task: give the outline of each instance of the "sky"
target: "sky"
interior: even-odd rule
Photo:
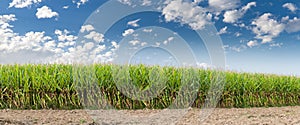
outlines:
[[[212,0],[1,0],[0,5],[0,64],[27,63],[73,63],[77,61],[82,63],[137,63],[167,65],[175,66],[189,64],[194,64],[201,67],[214,67],[217,58],[224,58],[226,70],[242,72],[248,72],[267,73],[283,75],[300,75],[300,57],[300,3],[292,0]],[[218,55],[221,50],[225,56]]]

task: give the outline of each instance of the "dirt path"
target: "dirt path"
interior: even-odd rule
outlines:
[[[148,110],[126,111],[99,111],[95,112],[89,111],[88,113],[83,110],[72,110],[68,111],[64,110],[0,110],[0,125],[29,125],[34,124],[38,125],[42,124],[53,125],[64,125],[68,124],[73,125],[81,124],[86,125],[93,124],[104,124],[102,125],[111,124],[159,124],[161,123],[170,124],[177,120],[177,124],[200,124],[199,120],[198,117],[201,112],[204,112],[197,109],[189,109],[186,114],[180,111],[176,110]],[[212,114],[206,119],[201,124],[208,125],[215,124],[222,125],[226,124],[231,125],[251,124],[252,125],[270,125],[274,124],[278,125],[283,124],[281,125],[289,124],[300,125],[300,105],[295,107],[284,107],[264,108],[226,109],[217,109],[213,110]],[[176,118],[176,114],[182,114],[181,118]],[[155,115],[161,113],[163,115]],[[93,122],[98,120],[98,123]],[[92,118],[92,117],[96,119],[94,121]],[[94,116],[98,116],[97,118]]]

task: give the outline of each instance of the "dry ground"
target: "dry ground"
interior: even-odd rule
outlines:
[[[82,124],[86,125],[93,124],[97,125],[124,124],[192,124],[199,124],[210,125],[214,124],[221,125],[240,125],[244,124],[259,125],[274,125],[272,124],[281,125],[300,125],[300,106],[293,107],[283,107],[261,108],[244,108],[240,109],[236,108],[228,109],[214,109],[211,115],[201,122],[199,122],[199,116],[203,111],[196,109],[189,109],[187,113],[177,110],[158,110],[116,111],[109,111],[105,110],[97,111],[73,110],[5,110],[0,110],[0,125],[29,125],[34,124],[38,125],[42,124],[53,125],[64,125],[68,124],[73,125]],[[177,117],[178,114],[182,114],[184,116]]]

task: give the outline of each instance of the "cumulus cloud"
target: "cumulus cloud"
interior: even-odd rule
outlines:
[[[250,40],[247,44],[247,46],[251,48],[257,46],[258,46],[258,42],[255,40]]]
[[[23,8],[31,6],[33,4],[37,4],[43,1],[41,0],[11,0],[13,1],[9,3],[9,8],[13,7],[18,8]]]
[[[69,35],[70,33],[71,32],[65,29],[63,31],[61,30],[57,30],[59,29],[55,30],[55,34],[58,36],[58,40],[61,41],[74,41],[78,38],[77,37],[73,35]]]
[[[87,24],[89,25],[85,25],[81,26],[80,32],[82,33],[85,32],[89,32],[93,30],[95,30],[95,28],[91,25]]]
[[[285,25],[279,22],[274,19],[271,18],[272,14],[270,13],[265,13],[259,17],[253,21],[252,20],[252,25],[256,26],[251,30],[256,34],[256,38],[262,40],[262,43],[266,43],[270,42],[276,37],[285,29]]]
[[[112,46],[108,48],[106,45],[101,45],[97,44],[94,42],[84,42],[83,44],[77,45],[74,52],[70,54],[75,55],[76,55],[77,58],[73,59],[72,61],[76,63],[84,64],[99,63],[107,63],[113,60],[113,56],[115,51],[119,45],[115,42],[113,40],[112,45]]]
[[[288,20],[285,30],[289,33],[296,32],[300,31],[300,19],[296,17],[295,17],[292,19]]]
[[[54,33],[56,35],[53,37],[47,36],[44,31],[39,32],[33,31],[26,32],[23,36],[15,32],[12,28],[11,22],[17,20],[16,16],[13,14],[9,15],[0,15],[0,64],[17,63],[23,64],[24,63],[60,63],[69,64],[75,62],[91,63],[95,62],[100,63],[106,63],[113,60],[114,52],[118,49],[119,45],[115,41],[111,42],[111,46],[109,48],[104,45],[97,43],[104,40],[103,36],[97,32],[85,29],[87,42],[83,41],[78,43],[75,48],[75,44],[78,39],[77,37],[71,34],[71,32],[66,29],[62,30],[57,29]],[[95,41],[87,41],[90,39]]]
[[[0,25],[4,25],[4,23],[6,27],[12,27],[10,26],[9,26],[8,22],[9,24],[9,22],[17,20],[15,15],[14,14],[10,14],[8,15],[0,15]]]
[[[63,31],[59,30],[55,30],[55,35],[56,33],[59,42],[57,46],[57,47],[62,48],[73,46],[75,45],[77,38],[76,36],[70,34],[70,32],[68,30],[64,29]]]
[[[134,33],[134,30],[132,29],[127,29],[127,31],[126,29],[122,35],[125,37],[126,36]]]
[[[136,20],[130,21],[126,24],[134,27],[139,27],[139,26],[138,22],[142,19],[138,19]]]
[[[90,33],[84,36],[85,38],[94,40],[96,42],[100,42],[98,43],[103,42],[104,42],[104,35],[95,31],[91,31]]]
[[[227,26],[226,26],[222,28],[221,28],[219,32],[218,33],[219,35],[227,33]]]
[[[287,22],[289,20],[289,16],[284,16],[286,17],[282,17],[281,21],[283,22]]]
[[[224,13],[224,17],[223,21],[227,23],[233,23],[237,21],[237,20],[243,16],[243,15],[240,11],[236,10],[229,10],[231,11],[227,11]]]
[[[168,3],[167,4],[162,10],[162,14],[165,18],[167,22],[173,21],[178,22],[182,23],[180,24],[185,24],[189,25],[192,29],[196,30],[203,29],[205,25],[209,24],[212,17],[212,14],[208,13],[205,9],[199,6],[192,2],[187,2],[179,0],[175,0]]]
[[[111,42],[111,47],[107,49],[106,45],[99,45],[96,41],[101,41],[97,33],[88,32],[89,37],[86,39],[97,39],[94,41],[82,42],[75,46],[74,45],[77,37],[73,35],[67,30],[61,30],[57,29],[54,33],[57,38],[51,37],[46,35],[45,31],[39,32],[31,31],[24,34],[25,35],[20,35],[17,33],[15,33],[10,22],[17,20],[14,14],[8,15],[0,15],[0,64],[15,63],[60,63],[69,64],[75,61],[86,63],[90,62],[105,63],[113,60],[114,51],[116,51],[119,45],[115,42]]]
[[[77,45],[76,44],[76,48],[69,48],[73,50],[72,51],[63,53],[64,54],[67,56],[61,56],[60,58],[56,59],[57,62],[61,61],[65,58],[69,58],[73,56],[73,60],[69,60],[74,63],[86,64],[97,63],[108,63],[112,61],[114,56],[115,52],[119,47],[118,43],[114,41],[111,41],[111,46],[107,47],[107,44],[100,44],[96,42],[84,42],[86,41],[82,42]],[[63,63],[65,63],[64,61]]]
[[[224,17],[223,21],[227,23],[234,23],[240,19],[247,11],[248,10],[253,6],[256,6],[256,2],[251,2],[249,3],[245,6],[244,6],[240,9],[231,10],[227,11],[224,13]]]
[[[112,47],[117,48],[119,48],[119,46],[117,42],[113,41],[111,42],[112,46]]]
[[[26,35],[18,35],[20,34],[14,32],[12,28],[13,26],[9,23],[16,20],[17,20],[15,16],[16,15],[11,14],[9,15],[0,15],[0,48],[1,54],[4,54],[16,52],[21,50],[32,51],[48,51],[55,52],[55,50],[49,49],[44,47],[43,45],[47,44],[46,43],[51,41],[53,39],[50,37],[45,35],[45,32],[37,32],[31,31],[24,34]]]
[[[238,7],[240,3],[240,0],[208,0],[208,3],[211,8],[212,8],[216,11],[220,11],[234,9]]]
[[[282,7],[285,8],[289,9],[290,11],[294,12],[299,9],[297,7],[295,4],[291,3],[285,3],[285,5],[284,3]]]
[[[36,16],[38,19],[45,18],[50,18],[59,16],[60,15],[56,12],[53,12],[52,9],[51,10],[48,6],[44,6],[40,8],[37,8]]]

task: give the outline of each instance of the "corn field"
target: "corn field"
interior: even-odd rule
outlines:
[[[152,99],[140,101],[126,96],[126,93],[122,93],[117,86],[123,82],[116,84],[113,74],[114,69],[122,68],[122,66],[112,65],[105,65],[97,64],[86,66],[80,66],[56,64],[42,65],[44,64],[33,64],[19,65],[0,65],[0,109],[79,109],[95,105],[99,106],[108,104],[118,109],[142,109],[146,108],[153,109],[160,109],[169,107],[177,97],[182,84],[189,84],[181,81],[189,81],[188,79],[193,77],[182,77],[184,73],[195,75],[199,86],[194,103],[191,106],[201,108],[205,102],[209,88],[216,72],[222,72],[224,75],[224,86],[217,107],[253,107],[286,106],[300,105],[300,78],[289,76],[282,76],[262,74],[248,73],[225,72],[214,70],[208,70],[196,68],[181,68],[137,65],[130,65],[128,69],[132,83],[140,90],[146,90],[150,89],[152,85],[157,83],[151,81],[149,75],[152,71],[157,70],[162,71],[165,77],[159,80],[164,81],[166,85],[162,86],[162,90]],[[80,73],[84,72],[84,69],[92,69],[88,76],[81,76]],[[89,79],[89,75],[93,76],[96,79]],[[148,94],[153,94],[150,90]],[[102,95],[100,98],[97,94]],[[96,84],[88,84],[91,82]],[[130,88],[129,90],[135,90]]]

